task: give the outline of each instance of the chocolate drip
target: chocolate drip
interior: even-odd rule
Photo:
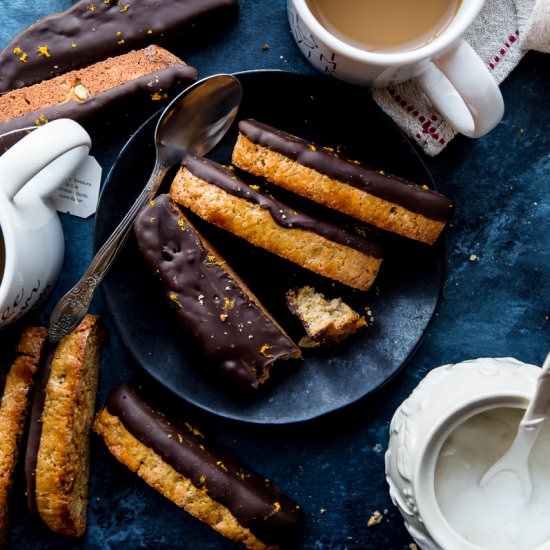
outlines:
[[[248,388],[257,388],[262,375],[279,359],[299,356],[299,350],[285,333],[265,315],[255,301],[241,287],[226,267],[224,262],[199,235],[168,195],[160,195],[141,211],[134,227],[138,245],[146,260],[164,284],[166,294],[182,325],[191,332],[200,345],[207,359],[224,374]]]
[[[174,2],[163,0],[142,0],[138,2],[124,1],[97,1],[81,0],[65,11],[47,16],[17,35],[0,54],[0,92],[29,85],[91,64],[101,59],[121,54],[132,49],[139,49],[151,43],[159,44],[184,36],[200,20],[204,19],[209,23],[230,22],[237,13],[237,0],[186,0]]]
[[[118,417],[128,431],[142,443],[156,452],[163,460],[177,471],[191,480],[194,486],[206,492],[211,498],[228,508],[238,521],[264,542],[271,543],[287,542],[294,537],[301,520],[301,508],[284,495],[282,491],[255,473],[247,469],[228,453],[215,448],[204,440],[204,436],[189,424],[180,424],[169,419],[146,403],[129,384],[123,383],[113,390],[107,399],[106,408],[110,414]]]
[[[313,143],[262,123],[251,119],[240,121],[239,129],[251,142],[286,156],[304,166],[317,171],[333,179],[350,185],[375,196],[437,221],[447,221],[452,215],[452,204],[447,198],[433,190],[412,183],[396,176],[377,171],[363,164],[346,159]]]
[[[187,65],[174,64],[164,69],[135,79],[115,88],[100,93],[83,101],[76,100],[52,106],[39,111],[0,122],[0,134],[17,129],[36,125],[38,121],[48,121],[63,117],[70,118],[83,123],[94,118],[101,111],[116,104],[125,98],[138,93],[144,93],[149,97],[156,91],[169,89],[179,83],[188,84],[197,79],[197,69]],[[23,136],[18,135],[14,137],[15,142]]]
[[[36,501],[36,473],[37,461],[42,431],[42,419],[46,397],[46,388],[51,372],[52,361],[54,356],[55,350],[54,346],[49,348],[43,356],[37,374],[31,410],[24,466],[26,481],[28,507],[32,514],[38,517]]]
[[[310,216],[297,212],[281,202],[259,191],[253,189],[237,178],[232,171],[208,159],[192,155],[184,157],[183,165],[194,175],[210,184],[216,185],[226,192],[255,204],[268,211],[276,223],[285,228],[297,228],[313,232],[327,239],[349,247],[376,258],[382,258],[381,247],[353,233],[347,231],[340,227]]]

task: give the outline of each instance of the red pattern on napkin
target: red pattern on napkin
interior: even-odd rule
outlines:
[[[550,51],[550,39],[544,31],[550,27],[550,0],[488,0],[478,17],[465,34],[465,38],[485,62],[498,83],[502,82],[517,65],[528,48],[543,51]],[[371,90],[374,100],[400,127],[413,140],[430,156],[435,156],[450,142],[457,132],[452,126],[442,119],[429,100],[414,81],[408,81],[388,88]],[[546,44],[541,44],[541,40],[533,41],[532,37],[536,28],[544,29],[538,33],[546,39]]]

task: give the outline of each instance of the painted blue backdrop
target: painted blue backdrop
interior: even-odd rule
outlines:
[[[441,191],[456,203],[456,215],[447,232],[448,250],[447,275],[440,307],[424,341],[408,365],[382,389],[357,404],[321,419],[293,426],[262,427],[221,419],[181,402],[181,414],[277,484],[304,507],[305,526],[299,547],[310,549],[406,549],[412,542],[388,496],[384,474],[384,453],[387,442],[389,421],[395,409],[428,371],[439,365],[480,356],[510,356],[539,365],[550,348],[550,193],[550,108],[550,56],[530,52],[501,87],[507,108],[504,119],[491,134],[475,142],[458,136],[439,157],[424,159]],[[95,436],[92,443],[92,469],[88,532],[82,540],[72,541],[36,528],[25,509],[22,483],[17,479],[11,548],[174,548],[219,549],[233,546],[160,496],[114,460]],[[287,25],[284,0],[241,0],[239,20],[231,28],[196,48],[186,47],[185,60],[199,69],[201,75],[261,68],[284,69],[314,74],[298,52]],[[67,246],[64,270],[53,296],[37,317],[45,323],[55,302],[81,274],[92,256],[94,219],[83,220],[62,215]],[[0,45],[41,16],[70,7],[71,0],[1,0],[0,5]],[[94,300],[93,311],[103,313],[111,336],[103,354],[99,404],[118,380],[142,375],[119,340],[98,294]],[[92,151],[107,173],[131,128],[100,139]],[[387,511],[380,524],[368,527],[366,523],[374,510]]]

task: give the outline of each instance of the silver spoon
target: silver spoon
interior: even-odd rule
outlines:
[[[504,471],[510,471],[518,477],[526,501],[530,499],[532,488],[531,479],[529,473],[528,461],[531,451],[543,425],[549,417],[550,403],[550,352],[544,362],[537,380],[535,392],[519,425],[517,433],[510,447],[506,452],[483,476],[480,481],[480,487],[486,486],[493,477]]]
[[[87,313],[94,291],[100,284],[128,237],[134,220],[141,209],[154,197],[168,169],[180,162],[188,152],[203,156],[212,149],[226,133],[236,116],[242,96],[242,87],[237,78],[226,74],[220,74],[206,78],[187,88],[168,105],[160,117],[155,130],[156,161],[149,180],[125,216],[111,235],[95,255],[86,271],[74,287],[63,296],[54,309],[50,319],[49,335],[50,341],[57,342],[74,329]]]

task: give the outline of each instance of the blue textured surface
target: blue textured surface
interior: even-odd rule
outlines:
[[[448,230],[448,273],[440,309],[419,351],[400,374],[375,394],[353,406],[322,419],[295,426],[261,427],[220,419],[177,401],[171,404],[213,438],[228,447],[256,470],[275,482],[304,507],[305,525],[300,547],[309,549],[370,548],[406,549],[411,540],[389,498],[384,477],[384,454],[392,412],[427,372],[438,365],[480,356],[510,356],[539,365],[550,347],[550,252],[549,239],[550,111],[546,105],[550,92],[550,56],[529,53],[501,87],[507,108],[504,120],[486,137],[475,141],[457,137],[436,159],[425,159],[441,190],[456,203],[456,215]],[[92,473],[87,535],[79,542],[56,536],[36,526],[25,511],[22,480],[16,482],[11,548],[190,548],[205,549],[232,548],[231,544],[157,494],[112,458],[97,437],[92,438]],[[239,21],[225,33],[198,48],[178,52],[203,75],[261,68],[280,68],[313,74],[293,43],[287,24],[284,0],[242,0]],[[46,323],[54,303],[82,272],[92,256],[94,219],[83,220],[62,216],[68,249],[63,274],[53,295],[37,317]],[[63,10],[73,3],[67,0],[2,0],[0,8],[0,45],[6,44],[13,34],[47,13]],[[141,376],[113,330],[103,355],[99,405],[118,379]],[[106,174],[129,131],[110,138],[102,136],[95,140],[94,152]],[[368,528],[367,520],[374,510],[389,510],[380,525]],[[94,301],[94,312],[103,312],[100,295]]]

